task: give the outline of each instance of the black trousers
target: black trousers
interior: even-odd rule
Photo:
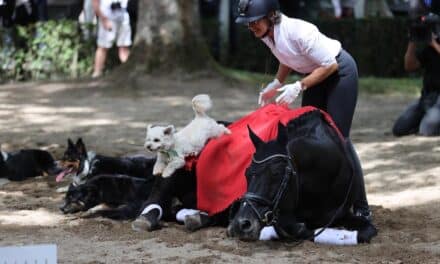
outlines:
[[[339,66],[338,71],[329,76],[326,80],[315,86],[306,89],[302,98],[302,106],[313,106],[323,110],[330,114],[330,115],[345,138],[349,137],[350,130],[357,100],[358,90],[358,70],[355,62],[351,55],[342,49],[340,53],[336,58]]]
[[[395,123],[393,127],[393,134],[396,136],[402,136],[412,134],[420,134],[426,136],[435,136],[440,135],[440,92],[432,92],[428,94],[425,94],[419,99],[410,104],[402,114],[398,118]]]
[[[354,187],[355,196],[353,209],[356,212],[360,210],[363,213],[369,212],[369,207],[366,194],[362,169],[360,161],[352,143],[349,138],[350,131],[353,117],[357,101],[358,91],[358,72],[356,63],[350,54],[343,49],[336,58],[338,63],[338,71],[331,75],[325,80],[319,84],[309,88],[303,93],[302,106],[313,106],[328,112],[345,138],[346,142],[346,146],[353,163],[355,189]]]

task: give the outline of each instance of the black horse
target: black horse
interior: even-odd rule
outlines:
[[[339,135],[334,128],[329,125],[320,111],[316,110],[305,114],[289,122],[287,128],[280,123],[278,127],[278,135],[276,139],[265,143],[249,128],[249,133],[256,150],[253,156],[251,164],[246,171],[248,186],[247,192],[237,203],[236,210],[228,228],[228,235],[245,240],[257,240],[262,228],[267,225],[273,225],[280,238],[291,240],[314,240],[314,229],[321,227],[336,226],[343,226],[352,230],[358,230],[358,242],[369,242],[371,238],[377,234],[376,228],[368,221],[362,218],[354,216],[351,211],[358,183],[353,175],[352,157],[348,153],[345,147],[345,142]]]

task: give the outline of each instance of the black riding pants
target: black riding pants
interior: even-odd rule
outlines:
[[[358,70],[355,62],[351,55],[342,49],[340,53],[336,58],[339,66],[338,71],[331,75],[325,80],[316,86],[310,87],[304,92],[302,100],[302,106],[313,106],[328,112],[345,138],[349,137],[350,130],[357,100],[358,90]]]
[[[369,208],[365,190],[362,168],[357,154],[349,138],[352,121],[357,101],[358,89],[358,72],[356,63],[350,54],[343,50],[340,53],[336,58],[338,63],[338,71],[331,75],[325,80],[319,84],[309,88],[303,93],[302,106],[314,106],[328,112],[343,135],[346,139],[347,149],[352,158],[354,168],[355,180],[354,211],[361,210],[362,213],[367,213]]]

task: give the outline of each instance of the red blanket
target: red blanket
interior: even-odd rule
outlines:
[[[225,135],[217,139],[211,139],[200,154],[196,164],[197,186],[197,208],[212,215],[222,211],[228,207],[232,202],[239,198],[246,192],[247,186],[245,175],[245,170],[249,165],[255,149],[249,137],[248,133],[247,124],[263,141],[268,141],[277,137],[277,126],[279,121],[285,125],[291,120],[305,113],[317,109],[313,107],[306,107],[295,109],[289,109],[274,104],[270,104],[255,111],[235,122],[228,127],[232,133],[231,135]],[[333,127],[337,128],[327,113],[326,118]]]

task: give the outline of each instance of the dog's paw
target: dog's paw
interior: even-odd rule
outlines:
[[[167,178],[171,176],[175,171],[174,169],[168,169],[168,168],[164,170],[162,174],[163,179],[164,178]]]
[[[232,133],[229,129],[225,127],[225,132],[224,133],[228,135],[232,134]]]
[[[156,165],[153,169],[153,175],[161,175],[163,173],[164,169],[163,167],[156,167]]]

